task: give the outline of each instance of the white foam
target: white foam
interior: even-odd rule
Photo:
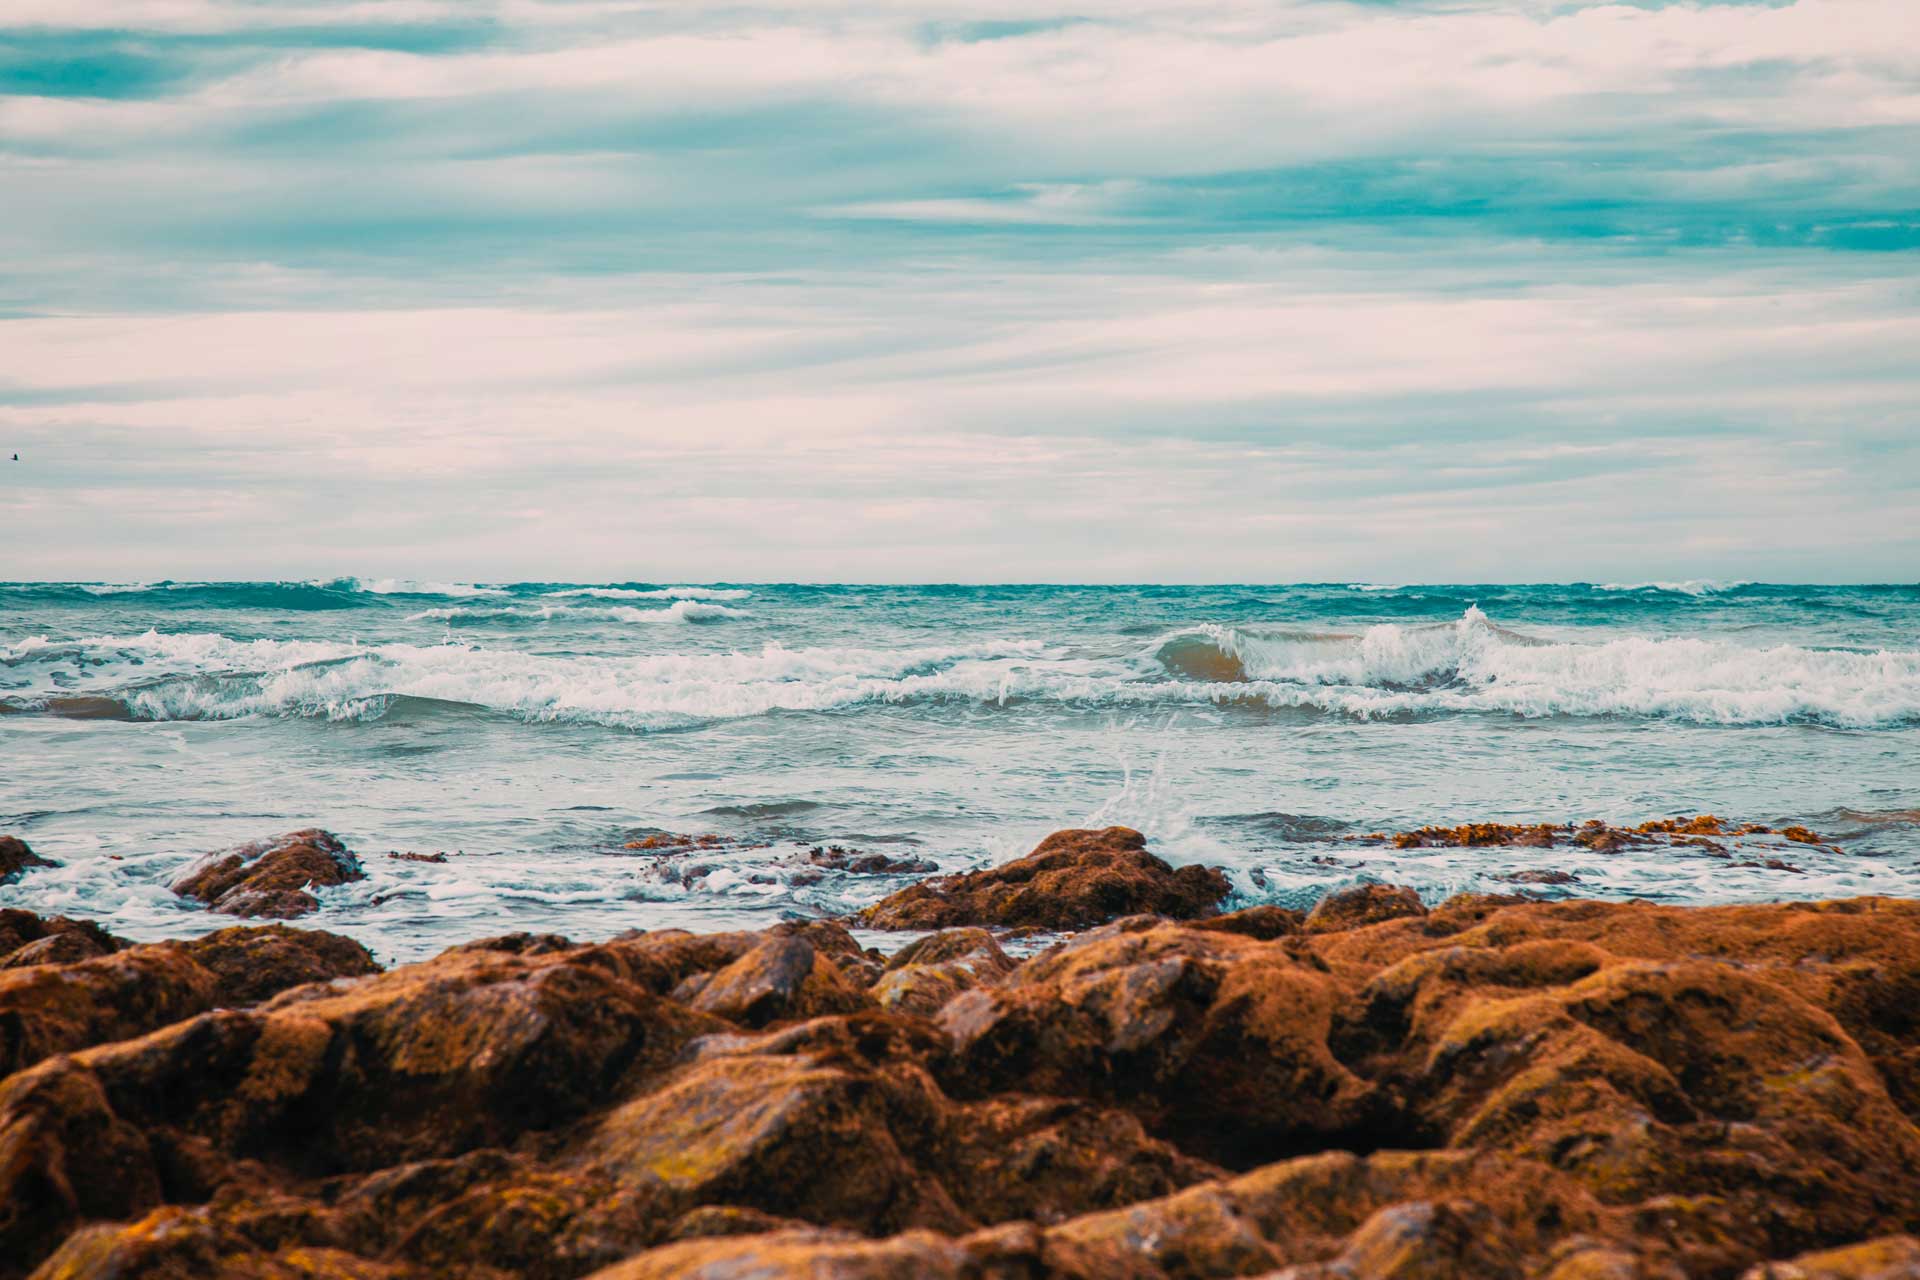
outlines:
[[[1689,637],[1661,639],[1627,637],[1594,644],[1538,641],[1497,627],[1475,606],[1454,624],[1435,626],[1379,625],[1356,634],[1319,634],[1205,626],[1172,633],[1147,651],[1158,658],[1174,644],[1201,641],[1241,665],[1245,681],[1194,683],[1216,700],[1256,697],[1278,706],[1313,707],[1363,716],[1440,711],[1495,711],[1530,717],[1557,715],[1615,715],[1674,718],[1713,724],[1761,724],[1803,720],[1862,727],[1920,720],[1920,650],[1884,650],[1872,653],[1783,645],[1761,648]]]
[[[584,606],[549,604],[488,607],[457,606],[432,608],[408,615],[408,621],[501,620],[550,620],[564,618],[594,618],[634,623],[657,622],[703,622],[745,616],[740,610],[698,600],[681,599],[664,608],[648,610],[627,606]]]
[[[646,589],[603,587],[576,587],[544,593],[547,597],[588,597],[604,599],[739,600],[749,598],[753,593],[747,589],[688,586],[675,586],[658,589]]]
[[[1807,721],[1854,727],[1920,722],[1920,652],[1827,650],[1785,645],[1762,648],[1696,638],[1619,638],[1600,643],[1550,642],[1506,632],[1472,607],[1455,623],[1406,627],[1388,624],[1350,634],[1205,627],[1185,629],[1140,653],[1113,658],[1078,656],[1024,638],[896,649],[841,647],[631,656],[543,655],[460,644],[371,646],[313,641],[238,641],[211,634],[98,637],[76,642],[22,641],[13,650],[16,704],[80,695],[116,697],[138,716],[158,719],[282,715],[366,720],[386,714],[396,696],[468,704],[537,720],[579,720],[640,728],[877,702],[954,700],[1005,706],[1030,701],[1125,707],[1248,702],[1368,717],[1471,712],[1516,715],[1661,717],[1706,724],[1765,724]],[[1162,658],[1172,642],[1207,645],[1235,660],[1240,678],[1174,678]],[[639,621],[691,620],[727,607],[682,600],[658,612],[613,605]]]
[[[428,595],[452,598],[470,598],[508,594],[504,588],[472,584],[389,578],[368,580],[349,577],[327,581],[315,581],[311,585],[348,590],[378,595]]]
[[[1684,581],[1658,581],[1631,583],[1613,583],[1597,584],[1596,589],[1609,592],[1662,592],[1672,594],[1681,594],[1698,597],[1731,591],[1751,584],[1745,581],[1688,580]]]

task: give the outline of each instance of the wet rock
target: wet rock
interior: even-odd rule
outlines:
[[[369,954],[357,942],[331,934],[270,926],[229,928],[191,942],[150,944],[65,963],[13,963],[41,947],[69,945],[67,939],[84,939],[87,946],[95,945],[96,933],[82,927],[56,932],[16,952],[0,970],[0,1071],[17,1070],[50,1055],[133,1038],[216,1007],[250,1005],[297,985],[377,972]]]
[[[1379,1210],[1355,1231],[1340,1255],[1328,1263],[1288,1268],[1277,1273],[1274,1280],[1346,1280],[1363,1276],[1373,1280],[1441,1280],[1468,1275],[1484,1280],[1519,1280],[1524,1274],[1517,1256],[1501,1242],[1494,1216],[1473,1200],[1460,1199],[1448,1201],[1411,1201]]]
[[[823,847],[816,846],[806,851],[805,860],[809,865],[856,874],[922,874],[937,870],[937,865],[930,860],[910,855],[899,858],[876,852],[868,852],[835,845]]]
[[[321,1247],[264,1248],[211,1207],[163,1206],[131,1224],[101,1224],[77,1232],[33,1275],[46,1280],[122,1280],[127,1277],[158,1277],[167,1280],[384,1280],[401,1280],[412,1275],[408,1269],[359,1257],[340,1249]]]
[[[1426,847],[1510,847],[1550,848],[1568,833],[1564,829],[1548,824],[1519,825],[1496,823],[1471,823],[1451,828],[1429,827],[1395,834],[1391,842],[1395,848],[1406,849]]]
[[[1207,931],[1234,933],[1262,940],[1268,940],[1300,933],[1304,918],[1300,912],[1272,905],[1258,905],[1220,916],[1193,922],[1192,927]]]
[[[717,1280],[727,1277],[779,1280],[787,1277],[814,1280],[941,1280],[982,1274],[970,1266],[966,1249],[951,1240],[927,1231],[908,1232],[883,1240],[864,1240],[817,1230],[802,1230],[750,1236],[694,1240],[658,1248],[593,1275],[592,1280]]]
[[[143,946],[66,965],[38,965],[0,970],[0,1074],[19,1070],[50,1056],[112,1041],[128,1040],[213,1007],[219,990],[216,977],[176,946]]]
[[[747,1026],[758,1027],[777,1020],[851,1011],[868,1003],[862,991],[846,979],[835,964],[801,937],[770,937],[722,969],[687,980],[674,994],[697,1009]]]
[[[872,988],[873,997],[883,1008],[931,1016],[960,992],[997,983],[1015,968],[1015,963],[986,930],[974,928],[944,930],[911,943],[892,956],[883,975]]]
[[[841,923],[831,920],[785,921],[768,929],[765,933],[780,937],[795,937],[807,941],[818,953],[828,957],[849,981],[861,988],[871,987],[885,969],[886,961],[880,952],[863,948]]]
[[[320,829],[308,829],[207,856],[174,880],[169,887],[178,895],[203,901],[214,911],[246,917],[290,918],[318,909],[319,902],[308,889],[333,886],[366,878],[363,868],[337,837]]]
[[[1397,918],[1425,916],[1427,912],[1416,891],[1409,887],[1379,884],[1367,884],[1327,894],[1307,915],[1302,928],[1309,933],[1342,932]]]
[[[1576,875],[1556,869],[1525,869],[1496,877],[1497,879],[1516,884],[1562,886],[1579,884],[1579,880]]]
[[[1786,1262],[1771,1263],[1752,1269],[1742,1280],[1909,1280],[1920,1275],[1920,1240],[1911,1235],[1887,1237],[1834,1249],[1808,1253]]]
[[[183,950],[216,977],[218,1003],[231,1007],[246,1007],[303,984],[374,975],[381,970],[365,947],[353,939],[319,930],[303,930],[277,924],[254,927],[235,926],[181,944]]]
[[[111,953],[128,945],[94,923],[57,916],[43,917],[22,909],[0,909],[0,967],[22,967],[29,964],[65,963]]]
[[[1230,887],[1219,869],[1193,866],[1176,869],[1147,851],[1145,836],[1125,827],[1112,827],[1101,830],[1070,830],[1052,834],[1025,857],[996,868],[923,881],[898,892],[860,913],[860,920],[871,927],[893,929],[936,929],[967,925],[1028,926],[1060,930],[1088,928],[1124,914],[1151,913],[1181,920],[1213,915]]]
[[[475,1186],[424,1213],[392,1248],[390,1256],[416,1263],[425,1275],[505,1274],[530,1280],[568,1280],[631,1255],[659,1237],[653,1196],[643,1187],[622,1186],[586,1171],[522,1169],[505,1178]]]
[[[997,987],[966,992],[942,1007],[938,1019],[953,1041],[953,1056],[942,1077],[952,1090],[1018,1089],[1112,1100],[1139,1114],[1156,1134],[1176,1135],[1184,1150],[1224,1163],[1243,1164],[1295,1151],[1299,1145],[1378,1124],[1376,1092],[1333,1057],[1326,1040],[1344,990],[1326,968],[1274,944],[1225,933],[1208,933],[1135,917],[1086,934],[1019,967]]]
[[[1920,904],[1885,899],[1707,908],[1463,894],[1423,913],[1387,889],[1302,922],[1276,908],[1183,922],[1124,916],[1015,964],[984,929],[952,928],[914,941],[884,963],[829,921],[717,936],[658,931],[581,946],[548,934],[489,939],[380,975],[354,943],[272,926],[0,970],[0,1036],[40,1057],[0,1080],[0,1280],[42,1274],[571,1280],[600,1267],[605,1275],[1204,1277],[1531,1277],[1584,1280],[1883,1275],[1912,1269],[1920,1170]],[[12,938],[62,936],[46,921],[0,915]]]
[[[689,1204],[728,1202],[776,1215],[871,1232],[901,1230],[915,1225],[961,1229],[970,1224],[941,1187],[914,1166],[894,1134],[896,1125],[912,1134],[938,1128],[941,1099],[929,1080],[911,1069],[878,1073],[784,1056],[720,1056],[699,1063],[671,1083],[614,1111],[602,1122],[588,1147],[599,1168],[625,1185],[655,1186],[665,1200]]]
[[[53,868],[62,865],[56,861],[36,855],[27,843],[17,837],[0,835],[0,884],[12,883],[30,870],[38,868]]]

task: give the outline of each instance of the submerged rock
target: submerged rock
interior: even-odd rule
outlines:
[[[1051,835],[1025,857],[995,868],[926,880],[897,892],[859,914],[861,923],[883,929],[936,929],[970,925],[1029,927],[1059,930],[1090,928],[1121,915],[1149,913],[1187,920],[1214,914],[1230,889],[1224,874],[1216,868],[1189,866],[1176,869],[1148,851],[1143,834],[1118,825],[1101,830],[1068,830]]]
[[[173,893],[205,902],[213,911],[245,917],[291,918],[318,909],[319,901],[307,890],[366,879],[364,869],[335,835],[318,829],[309,829],[206,856],[170,884]]]
[[[25,841],[13,836],[0,835],[0,884],[12,883],[31,869],[60,867],[59,862],[36,855]]]

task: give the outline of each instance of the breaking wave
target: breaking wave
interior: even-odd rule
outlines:
[[[1597,584],[1595,589],[1603,592],[1676,594],[1697,597],[1713,595],[1734,591],[1753,584],[1744,581],[1688,580],[1684,581],[1659,581],[1632,583],[1615,583]]]
[[[1690,637],[1617,639],[1599,643],[1552,642],[1498,627],[1474,606],[1455,623],[1424,626],[1377,625],[1356,633],[1277,631],[1207,625],[1172,633],[1150,651],[1169,674],[1211,686],[1234,685],[1273,705],[1310,706],[1364,716],[1447,711],[1492,711],[1528,717],[1556,715],[1658,717],[1712,724],[1759,724],[1803,721],[1862,727],[1920,721],[1920,651],[1820,649],[1788,645],[1760,648]]]
[[[709,622],[744,616],[740,610],[699,600],[681,599],[664,608],[648,610],[627,606],[605,606],[540,605],[485,607],[436,607],[408,615],[408,621],[544,621],[566,618],[602,619],[630,623],[657,622]]]
[[[602,599],[664,599],[693,601],[704,600],[741,600],[751,596],[752,592],[746,589],[687,586],[678,586],[654,589],[588,586],[544,592],[546,596],[558,598],[573,597],[588,597]]]
[[[58,642],[32,638],[0,652],[0,706],[11,711],[110,718],[219,719],[264,715],[367,721],[393,713],[397,699],[473,708],[535,720],[582,721],[646,730],[786,711],[822,711],[869,703],[1071,704],[1117,708],[1184,705],[1259,706],[1368,718],[1462,714],[1658,718],[1714,725],[1812,723],[1858,728],[1920,722],[1920,651],[1745,646],[1688,636],[1581,642],[1538,638],[1498,626],[1471,607],[1456,622],[1433,625],[1382,624],[1350,632],[1202,625],[1171,632],[1143,650],[1102,655],[1023,638],[892,648],[852,646],[638,655],[538,654],[468,644],[348,643],[158,634]],[[627,621],[698,621],[738,616],[725,605],[682,599],[659,611],[614,605],[453,606],[421,617],[540,618],[550,610],[592,611]]]

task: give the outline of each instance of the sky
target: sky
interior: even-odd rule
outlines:
[[[279,578],[347,573],[498,580],[1165,581],[1915,580],[1920,577],[1920,7],[1911,0],[1597,4],[1574,0],[971,0],[812,0],[789,4],[568,0],[6,0],[0,7],[0,579]]]

